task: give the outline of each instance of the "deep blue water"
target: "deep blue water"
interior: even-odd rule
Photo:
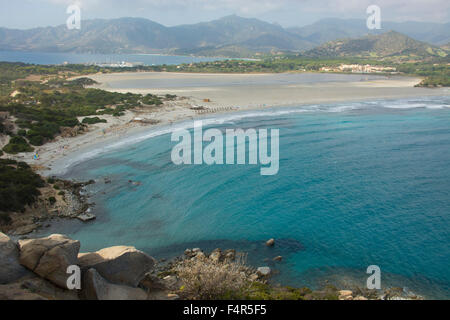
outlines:
[[[84,251],[115,245],[133,245],[159,258],[182,253],[185,248],[198,246],[208,250],[216,247],[241,249],[249,252],[249,261],[256,266],[269,265],[279,271],[276,281],[293,285],[319,286],[325,279],[348,284],[365,285],[365,270],[370,265],[380,265],[383,286],[395,285],[409,288],[430,297],[450,298],[450,97],[363,102],[278,109],[227,116],[213,126],[221,128],[280,128],[280,171],[276,176],[260,176],[259,165],[174,166],[170,158],[171,149],[175,144],[167,134],[126,146],[76,165],[67,175],[81,179],[98,179],[90,191],[95,193],[97,221],[86,225],[79,223],[66,224],[59,229],[80,240]],[[274,249],[265,248],[263,241],[273,237],[278,241]],[[278,255],[283,255],[283,263],[267,261]],[[142,181],[142,186],[133,186],[127,180]],[[103,184],[103,177],[111,178],[112,184]]]
[[[191,63],[211,61],[222,60],[222,58],[194,57],[188,56],[175,56],[165,55],[143,54],[90,54],[68,53],[27,52],[17,51],[0,51],[0,61],[14,62],[18,62],[47,65],[52,64],[62,64],[66,62],[73,64],[88,63],[119,63],[123,61],[127,62],[140,63],[146,65],[176,65],[186,63]]]

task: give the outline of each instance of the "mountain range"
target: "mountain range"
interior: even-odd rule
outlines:
[[[369,31],[364,20],[324,19],[305,27],[284,28],[277,24],[232,15],[214,21],[170,27],[142,18],[123,18],[106,20],[100,19],[82,21],[81,30],[68,30],[65,25],[24,30],[0,28],[0,50],[62,52],[105,53],[159,53],[236,56],[250,56],[256,53],[265,53],[281,51],[300,52],[309,50],[330,41],[352,38],[357,38],[384,33],[393,30],[406,35],[415,40],[423,41],[438,46],[450,43],[450,23],[442,24],[437,23],[407,22],[402,23],[384,22],[381,30]]]

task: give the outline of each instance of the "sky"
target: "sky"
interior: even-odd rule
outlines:
[[[243,17],[256,18],[286,27],[307,25],[320,19],[332,17],[367,19],[366,9],[370,5],[378,5],[381,10],[381,18],[387,21],[400,21],[450,22],[450,0],[445,0],[0,0],[0,27],[24,29],[36,27],[52,26],[64,24],[69,16],[66,12],[68,5],[77,4],[81,9],[81,19],[132,17],[143,17],[168,26],[183,24],[189,24],[217,19],[227,15],[236,14]]]

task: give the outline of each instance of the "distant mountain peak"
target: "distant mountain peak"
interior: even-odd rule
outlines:
[[[206,55],[250,56],[256,53],[265,53],[282,51],[301,52],[338,39],[357,39],[371,34],[378,35],[388,30],[382,38],[374,38],[379,44],[382,39],[396,38],[399,43],[413,43],[404,34],[415,39],[436,44],[440,46],[450,42],[450,24],[424,23],[415,22],[401,23],[382,22],[383,30],[371,31],[367,29],[365,19],[355,19],[328,18],[300,28],[284,28],[280,25],[252,18],[243,17],[233,14],[216,20],[194,24],[169,27],[144,18],[127,17],[108,20],[104,19],[83,20],[82,29],[68,32],[65,26],[37,28],[26,30],[17,30],[0,28],[0,50],[102,53],[172,53]],[[372,42],[372,37],[364,40]],[[392,45],[400,46],[393,41]],[[430,46],[432,51],[437,50]],[[359,45],[364,45],[360,40]]]

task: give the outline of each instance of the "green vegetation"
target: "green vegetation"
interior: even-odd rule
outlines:
[[[422,61],[418,62],[414,60],[398,62],[394,57],[384,58],[383,59],[374,57],[369,58],[359,57],[308,57],[297,54],[295,55],[284,55],[267,57],[263,60],[254,61],[230,60],[210,62],[204,62],[193,64],[185,64],[178,66],[163,66],[151,67],[153,71],[183,72],[202,73],[271,73],[294,72],[320,72],[321,68],[325,67],[330,68],[335,68],[343,64],[351,64],[370,65],[396,68],[397,72],[402,75],[426,77],[427,79],[424,85],[443,86],[449,86],[450,72],[450,57],[435,57],[428,61]]]
[[[8,131],[4,121],[0,119],[0,133],[12,136],[11,142],[2,150],[7,153],[29,152],[33,150],[32,146],[40,146],[53,139],[67,128],[76,129],[85,125],[106,122],[100,115],[122,116],[128,110],[136,107],[159,106],[163,104],[163,100],[173,100],[177,96],[169,95],[162,97],[151,95],[127,94],[116,93],[85,87],[96,82],[83,76],[71,81],[67,80],[68,77],[100,72],[106,73],[113,72],[148,71],[224,73],[270,73],[293,72],[320,72],[322,67],[335,68],[343,64],[365,64],[396,68],[399,74],[424,77],[425,79],[419,86],[433,87],[450,85],[450,57],[439,54],[424,47],[424,44],[395,33],[389,33],[381,37],[374,37],[354,42],[347,42],[346,52],[365,51],[368,47],[383,43],[382,49],[395,40],[400,41],[394,49],[401,53],[389,55],[373,54],[366,56],[336,56],[322,55],[316,52],[317,56],[310,56],[298,54],[265,56],[262,60],[229,60],[178,65],[142,66],[127,68],[103,68],[95,66],[77,65],[47,66],[0,62],[0,112],[6,112],[15,117],[16,135]],[[81,124],[78,117],[85,117]]]
[[[160,98],[155,95],[150,94],[146,94],[141,100],[142,104],[147,105],[157,105],[155,106],[162,105],[162,103],[163,103]],[[171,95],[166,95],[166,99],[170,99],[169,100],[173,99]],[[167,97],[168,96],[170,97]]]
[[[438,87],[442,86],[446,87],[450,87],[450,75],[445,75],[441,76],[432,76],[428,77],[425,79],[419,84],[416,86],[423,87]]]
[[[103,123],[107,123],[107,120],[105,119],[101,119],[98,117],[94,117],[92,118],[84,118],[82,122],[84,124],[90,124]]]
[[[44,182],[39,175],[35,174],[27,164],[23,162],[18,162],[11,160],[0,159],[0,212],[3,212],[3,216],[9,212],[16,212],[23,211],[27,205],[30,205],[34,203],[40,194],[39,188],[44,187]],[[9,219],[3,217],[4,222]]]
[[[177,263],[173,268],[157,274],[160,278],[175,273],[181,281],[182,285],[178,292],[183,299],[200,300],[338,300],[339,296],[339,290],[331,284],[320,290],[313,291],[308,288],[296,288],[285,286],[276,286],[267,282],[267,279],[261,278],[258,281],[250,280],[251,276],[255,275],[254,270],[245,264],[245,256],[239,256],[233,261],[207,258],[204,255],[199,258],[190,257]]]
[[[68,81],[68,77],[77,76],[90,73],[124,71],[120,68],[102,68],[94,66],[76,65],[54,66],[47,66],[0,62],[0,111],[16,118],[13,125],[16,129],[17,135],[7,132],[4,120],[0,120],[0,132],[12,136],[11,142],[2,151],[13,154],[33,151],[32,146],[40,146],[51,140],[68,128],[77,132],[79,128],[90,124],[107,122],[98,116],[105,115],[122,116],[127,110],[142,106],[159,106],[163,104],[163,100],[172,100],[175,96],[159,97],[151,94],[145,95],[128,93],[124,94],[84,87],[97,83],[91,79],[83,77]],[[94,117],[85,118],[81,124],[77,117],[87,117],[94,116]]]
[[[394,62],[402,62],[414,60],[428,61],[433,59],[446,57],[449,54],[444,49],[419,41],[413,39],[400,33],[394,31],[390,31],[385,33],[377,35],[370,35],[356,39],[347,39],[328,42],[324,44],[306,52],[305,55],[312,57],[337,57],[344,56],[370,58],[385,59]]]
[[[177,66],[159,66],[145,67],[144,70],[153,71],[183,72],[202,73],[280,73],[284,72],[319,71],[321,67],[338,66],[343,63],[347,64],[358,63],[379,63],[374,60],[370,60],[359,58],[316,58],[306,57],[299,55],[290,55],[274,56],[268,57],[262,60],[229,60],[209,62],[203,62],[192,64],[184,64]]]
[[[26,140],[22,137],[18,136],[15,136],[11,138],[9,142],[3,149],[4,152],[12,154],[16,154],[22,152],[32,152],[34,149],[30,146],[28,144]]]
[[[275,286],[267,283],[259,282],[249,282],[246,286],[242,287],[240,291],[236,292],[231,292],[220,298],[223,299],[252,300],[339,300],[339,290],[335,287],[331,285],[328,285],[321,290],[312,290],[306,287],[302,288],[295,288],[287,286]]]

